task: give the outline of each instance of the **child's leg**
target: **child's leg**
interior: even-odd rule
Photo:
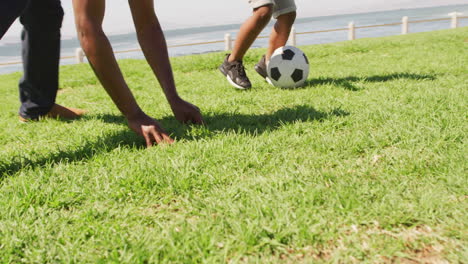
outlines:
[[[277,21],[274,26],[270,35],[269,44],[266,55],[266,60],[268,61],[275,50],[280,47],[286,45],[288,39],[290,34],[291,29],[294,23],[296,16],[296,12],[294,11],[289,13],[284,14],[277,17]]]
[[[235,41],[235,44],[231,54],[228,60],[230,62],[237,61],[241,61],[246,53],[258,36],[268,23],[271,19],[273,9],[273,5],[270,4],[254,9],[253,15],[242,25]]]

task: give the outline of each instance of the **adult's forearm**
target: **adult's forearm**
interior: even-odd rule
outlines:
[[[146,25],[139,27],[137,24],[137,34],[139,43],[144,53],[145,57],[157,78],[169,102],[180,98],[176,90],[172,69],[170,63],[165,37],[157,19],[155,21],[147,23]]]
[[[118,108],[126,118],[139,114],[141,111],[133,95],[128,87],[118,66],[109,41],[100,28],[94,28],[80,31],[78,32],[81,44],[94,71],[99,80]]]

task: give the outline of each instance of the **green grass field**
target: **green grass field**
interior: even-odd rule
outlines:
[[[18,73],[0,76],[0,259],[0,263],[79,263],[83,262],[146,263],[358,263],[468,263],[468,195],[467,158],[468,28],[459,29],[303,47],[311,62],[311,75],[306,87],[290,90],[279,89],[268,85],[254,72],[253,67],[265,49],[251,49],[245,61],[254,89],[245,92],[232,89],[216,68],[224,58],[222,53],[171,58],[180,95],[201,108],[207,123],[207,127],[191,127],[177,123],[147,63],[139,60],[124,60],[120,62],[127,80],[143,109],[158,120],[178,141],[173,145],[145,149],[144,140],[132,133],[87,64],[62,67],[58,103],[89,110],[87,117],[71,122],[48,120],[24,124],[18,122]]]

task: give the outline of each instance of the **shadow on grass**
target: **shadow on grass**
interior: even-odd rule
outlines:
[[[349,113],[339,108],[326,112],[318,111],[311,107],[302,105],[294,107],[281,109],[273,113],[256,115],[232,113],[214,113],[205,115],[206,126],[202,130],[206,131],[202,133],[193,133],[194,128],[187,125],[182,125],[171,116],[165,117],[159,120],[165,129],[172,132],[172,136],[178,139],[194,140],[212,137],[220,133],[233,133],[251,135],[253,136],[278,129],[287,124],[298,122],[302,122],[321,121],[334,116],[339,117],[350,115]],[[128,129],[120,131],[114,132],[99,138],[97,140],[88,142],[84,145],[72,150],[59,150],[55,151],[48,156],[33,160],[23,157],[13,157],[11,162],[4,163],[0,160],[0,180],[9,175],[14,174],[24,169],[31,169],[40,168],[50,164],[78,162],[88,160],[97,154],[109,152],[118,147],[127,147],[141,149],[145,148],[144,140]],[[82,118],[82,121],[93,119],[97,119],[107,123],[126,124],[125,120],[122,116],[103,114],[105,115],[86,116]]]
[[[204,119],[206,123],[205,129],[209,132],[199,135],[193,135],[191,126],[181,124],[170,115],[158,120],[166,130],[171,132],[171,136],[180,139],[193,140],[195,139],[208,138],[220,133],[233,133],[251,135],[257,135],[277,129],[284,125],[296,122],[300,122],[321,121],[334,116],[340,117],[350,115],[347,111],[337,108],[327,112],[318,111],[311,107],[302,105],[291,108],[285,108],[269,114],[259,114],[221,113],[212,113],[204,114]],[[95,117],[107,123],[112,123],[121,124],[125,122],[124,117],[106,114]]]
[[[434,80],[437,78],[433,75],[424,74],[404,73],[394,73],[392,74],[381,75],[367,76],[351,76],[340,78],[333,78],[321,77],[314,79],[310,79],[306,81],[304,88],[312,86],[325,85],[330,85],[339,86],[351,91],[363,90],[354,84],[360,82],[370,82],[374,83],[391,81],[400,79],[419,80]]]

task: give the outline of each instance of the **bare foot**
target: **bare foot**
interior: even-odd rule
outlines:
[[[86,113],[86,111],[85,110],[67,107],[62,106],[57,104],[54,104],[54,105],[48,113],[40,118],[58,118],[70,120],[76,119],[80,117]],[[27,122],[32,121],[31,119],[27,119],[20,116],[19,115],[19,120],[22,122]]]
[[[62,106],[57,104],[54,104],[54,105],[49,112],[45,115],[46,117],[55,118],[72,119],[76,119],[80,117],[85,114],[85,110],[67,107]]]

